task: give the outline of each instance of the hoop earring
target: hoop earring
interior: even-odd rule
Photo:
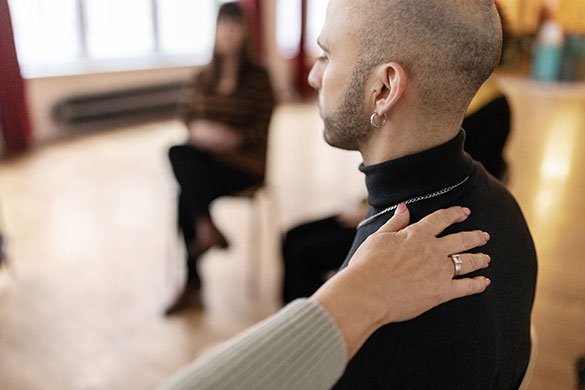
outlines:
[[[376,118],[380,115],[376,112],[375,112],[371,115],[370,119],[370,123],[372,127],[377,128],[382,128],[386,125],[388,118],[385,112],[384,114],[383,114],[381,123],[377,123],[376,120]]]

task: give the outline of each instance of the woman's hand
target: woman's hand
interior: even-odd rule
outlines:
[[[329,312],[337,323],[347,343],[349,358],[353,355],[376,329],[388,323],[409,320],[438,305],[453,299],[483,292],[490,283],[489,279],[480,276],[473,278],[454,279],[455,266],[449,255],[460,254],[463,261],[461,275],[487,267],[490,262],[489,256],[482,254],[470,254],[464,252],[485,245],[489,240],[489,235],[483,231],[463,232],[438,238],[439,234],[452,224],[464,221],[471,214],[469,209],[458,207],[438,211],[408,227],[410,215],[405,205],[401,205],[391,219],[364,242],[353,256],[347,268],[339,272],[311,297]]]
[[[242,136],[238,130],[226,125],[216,122],[205,120],[196,120],[190,123],[189,129],[190,141],[195,146],[213,153],[226,153],[236,151],[240,146],[242,142]]]

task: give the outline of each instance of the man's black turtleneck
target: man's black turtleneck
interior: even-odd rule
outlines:
[[[491,176],[463,150],[465,135],[463,131],[447,143],[422,152],[372,166],[361,166],[360,170],[365,174],[368,191],[368,202],[372,207],[371,216],[391,206],[418,197],[436,193],[459,184],[456,188],[440,195],[409,204],[411,224],[438,209],[461,205],[471,209],[472,214],[466,221],[449,228],[444,234],[467,230],[481,229],[491,234],[491,242],[478,250],[490,255],[492,259],[490,267],[479,272],[492,280],[492,284],[485,293],[446,303],[410,321],[385,326],[372,335],[348,365],[346,372],[334,388],[339,389],[516,389],[522,380],[528,363],[531,349],[530,334],[530,321],[535,289],[537,269],[535,250],[531,236],[521,211],[515,200],[501,184]],[[358,246],[392,216],[392,212],[381,215],[359,228],[347,260],[352,256]]]

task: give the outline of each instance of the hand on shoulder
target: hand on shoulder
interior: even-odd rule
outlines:
[[[348,267],[340,272],[311,297],[330,313],[339,326],[348,344],[348,355],[352,356],[372,333],[382,325],[411,319],[438,305],[453,299],[483,292],[490,283],[489,279],[482,277],[455,279],[455,266],[450,256],[457,254],[462,261],[460,276],[489,266],[490,259],[488,255],[464,253],[469,250],[485,245],[489,239],[489,235],[483,231],[462,232],[439,238],[439,234],[452,224],[464,221],[470,214],[470,209],[455,207],[435,212],[415,224],[408,226],[410,215],[405,205],[401,205],[392,219],[364,242],[351,259]]]

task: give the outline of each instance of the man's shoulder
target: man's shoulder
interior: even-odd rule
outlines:
[[[476,173],[474,182],[468,194],[472,201],[477,203],[478,211],[484,209],[489,212],[497,211],[498,217],[507,218],[520,218],[524,220],[523,213],[519,204],[515,197],[503,183],[491,175],[481,166],[479,166]]]

